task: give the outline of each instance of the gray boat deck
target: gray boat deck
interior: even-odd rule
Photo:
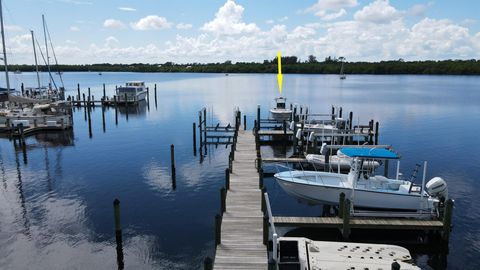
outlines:
[[[230,176],[230,188],[227,193],[226,202],[226,211],[223,215],[221,229],[221,243],[217,246],[214,264],[214,269],[268,269],[268,262],[266,246],[263,243],[263,215],[261,209],[261,191],[259,188],[259,176],[255,167],[256,152],[255,147],[255,140],[251,131],[246,131],[240,130],[238,134],[238,139],[235,154],[235,159],[232,166],[233,170]]]

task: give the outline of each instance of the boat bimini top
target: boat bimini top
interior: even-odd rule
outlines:
[[[399,159],[400,157],[398,154],[390,150],[383,148],[341,148],[341,152],[347,156],[354,158],[356,157],[360,158],[373,159]]]

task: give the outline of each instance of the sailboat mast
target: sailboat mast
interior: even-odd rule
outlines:
[[[49,74],[52,72],[50,70],[49,53],[47,39],[46,29],[46,25],[44,16],[42,13],[42,18],[44,34],[45,42],[46,56],[47,66]],[[49,79],[49,88],[51,88],[52,80],[50,74]]]
[[[11,94],[10,93],[10,84],[8,72],[8,67],[6,49],[5,42],[4,27],[3,16],[2,1],[0,0],[0,17],[1,31],[3,50],[3,57],[5,69],[6,81],[7,91],[7,95]]]
[[[33,47],[34,56],[35,60],[36,72],[38,86],[38,90],[40,90],[40,81],[38,65],[36,51],[35,40],[34,36],[34,32],[35,31],[31,30],[32,41]]]

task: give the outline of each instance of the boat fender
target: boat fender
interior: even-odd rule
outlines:
[[[326,143],[322,143],[322,145],[320,151],[321,155],[326,155],[328,150],[327,146],[326,148],[327,144]]]
[[[308,140],[308,141],[312,142],[314,139],[314,137],[315,133],[313,132],[311,132],[309,137]]]
[[[302,135],[303,130],[301,129],[299,129],[298,131],[297,129],[296,138],[300,140]]]
[[[293,122],[292,120],[290,123],[289,129],[290,127],[290,130],[294,130],[295,124],[294,120]]]
[[[446,181],[440,177],[435,177],[430,180],[429,180],[425,186],[426,191],[432,196],[433,196],[446,199],[448,198],[448,190]]]

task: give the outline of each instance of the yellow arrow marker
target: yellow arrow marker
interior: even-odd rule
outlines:
[[[280,94],[282,93],[282,88],[283,78],[281,64],[281,53],[279,50],[277,58],[278,60],[278,73],[277,77]]]

